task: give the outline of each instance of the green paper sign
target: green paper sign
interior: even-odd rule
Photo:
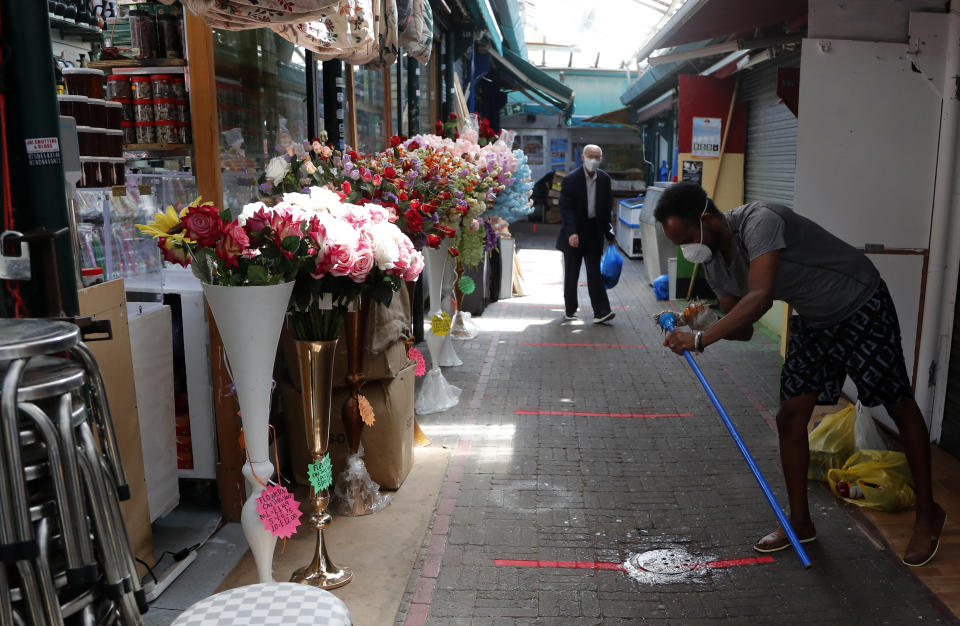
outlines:
[[[458,284],[460,291],[466,295],[468,295],[474,292],[476,287],[475,282],[471,277],[467,276],[463,276],[459,279]]]
[[[313,489],[318,492],[328,488],[332,483],[332,466],[329,455],[327,453],[322,460],[311,463],[308,468],[308,479]]]

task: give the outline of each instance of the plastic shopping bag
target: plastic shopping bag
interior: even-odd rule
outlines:
[[[855,450],[855,428],[856,414],[855,407],[850,405],[839,412],[825,416],[816,428],[808,434],[809,442],[810,463],[808,473],[808,478],[814,480],[825,481],[829,470],[842,467],[845,462]]]
[[[873,450],[860,450],[853,454],[840,469],[833,469],[828,472],[828,482],[833,493],[848,502],[864,507],[889,512],[904,510],[914,506],[916,500],[911,472],[904,453],[900,452]]]
[[[603,279],[605,289],[611,289],[618,283],[622,268],[623,262],[623,258],[617,250],[615,244],[611,243],[607,245],[601,260],[601,272]]]

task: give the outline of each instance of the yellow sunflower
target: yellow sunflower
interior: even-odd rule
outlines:
[[[173,206],[168,206],[164,213],[156,213],[153,220],[146,225],[138,224],[135,226],[144,234],[149,235],[155,238],[168,237],[179,233],[183,230],[180,218],[186,213],[190,206],[186,207],[178,213]],[[190,243],[194,243],[190,240],[180,235],[178,239]]]

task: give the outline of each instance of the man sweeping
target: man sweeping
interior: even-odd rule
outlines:
[[[883,405],[897,425],[916,487],[917,505],[915,527],[902,561],[909,566],[922,566],[934,559],[947,515],[932,499],[929,432],[913,395],[902,351],[899,324],[895,307],[884,281],[868,257],[810,220],[779,204],[752,202],[722,214],[699,185],[681,182],[665,190],[654,212],[668,238],[680,247],[686,260],[700,264],[725,316],[707,329],[694,333],[675,331],[667,335],[664,344],[679,355],[685,350],[701,352],[721,339],[750,340],[754,324],[778,299],[787,302],[798,314],[790,318],[790,339],[781,375],[780,407],[776,416],[781,458],[790,506],[790,523],[802,543],[817,539],[807,500],[807,474],[809,459],[807,426],[816,404],[837,404],[846,375],[856,383],[860,401],[867,406]],[[790,546],[784,530],[779,527],[754,544],[758,552],[774,552]]]

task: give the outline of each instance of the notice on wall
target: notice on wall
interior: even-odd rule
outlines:
[[[693,117],[692,148],[691,152],[694,157],[707,158],[720,158],[721,136],[721,118]]]
[[[58,137],[47,137],[45,138],[30,138],[25,140],[28,159],[29,166],[56,165],[62,163]]]
[[[682,182],[693,182],[699,185],[702,185],[702,179],[703,161],[683,161],[682,166]]]
[[[544,165],[544,157],[543,152],[544,148],[543,141],[543,137],[539,135],[523,135],[521,142],[522,148],[528,159],[528,165],[533,166]]]
[[[551,150],[551,167],[555,170],[564,170],[566,166],[566,157],[569,143],[567,138],[554,138],[550,140]]]

